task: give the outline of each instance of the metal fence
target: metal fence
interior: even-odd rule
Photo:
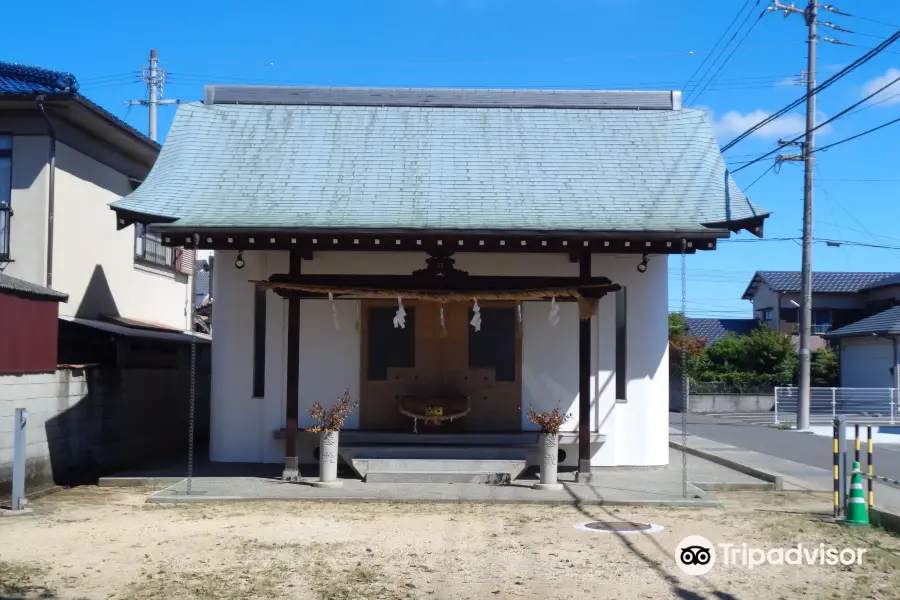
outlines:
[[[867,416],[880,419],[894,425],[898,407],[898,391],[892,388],[813,387],[810,391],[810,419],[818,418],[822,421],[831,421],[839,415]],[[798,387],[775,387],[774,420],[775,424],[796,422]]]

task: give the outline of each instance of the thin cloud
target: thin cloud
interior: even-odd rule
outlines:
[[[862,90],[862,97],[866,97],[900,77],[900,69],[894,68],[889,68],[884,74],[869,81],[864,84]],[[871,103],[879,103],[879,106],[887,106],[900,104],[900,81],[889,86],[875,96],[871,98]]]
[[[718,139],[729,138],[739,135],[770,116],[771,112],[759,109],[746,113],[732,110],[717,118],[713,112],[707,109],[715,133]],[[800,113],[788,113],[757,130],[749,137],[755,137],[761,139],[774,139],[790,137],[798,135],[805,130],[805,116]],[[815,132],[820,135],[826,135],[832,131],[831,125],[826,125]],[[828,117],[820,111],[817,115],[817,123],[824,121]]]

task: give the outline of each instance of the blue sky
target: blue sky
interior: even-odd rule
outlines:
[[[138,75],[151,47],[157,48],[168,78],[164,97],[199,101],[204,83],[262,83],[338,85],[681,89],[708,55],[708,65],[720,55],[710,52],[745,0],[700,3],[653,0],[407,0],[249,3],[224,0],[214,3],[157,1],[151,4],[93,1],[91,12],[76,3],[47,0],[40,3],[13,3],[2,10],[7,24],[0,42],[0,59],[71,71],[82,83],[81,92],[133,125],[146,132],[146,108],[125,106],[126,100],[146,97]],[[897,247],[893,249],[815,245],[815,269],[900,271],[900,153],[890,141],[900,135],[900,124],[820,154],[815,215],[815,236]],[[801,17],[769,13],[756,24],[721,71],[728,49],[689,98],[690,105],[709,109],[722,145],[763,117],[802,95],[804,89],[792,84],[806,67],[805,28]],[[796,241],[724,242],[717,251],[688,257],[688,312],[689,316],[749,317],[749,303],[739,299],[755,270],[799,270],[801,249]],[[821,32],[857,46],[819,44],[820,82],[900,28],[900,2],[853,3],[843,0],[834,4],[855,17],[823,13],[823,18],[857,33]],[[752,200],[774,212],[766,226],[766,238],[791,238],[800,236],[803,176],[801,165],[785,163],[777,174],[773,168],[747,191]],[[818,111],[830,116],[856,101],[881,78],[886,84],[900,73],[900,41],[818,96]],[[816,137],[819,147],[900,117],[900,96],[837,121]],[[773,148],[774,141],[802,129],[802,108],[725,153],[732,167]],[[673,259],[670,271],[670,308],[680,308],[680,261]],[[763,161],[734,175],[744,189],[774,164]],[[162,107],[158,124],[162,141],[176,108]],[[760,2],[734,41],[740,41],[766,2]],[[900,93],[899,84],[877,99]]]

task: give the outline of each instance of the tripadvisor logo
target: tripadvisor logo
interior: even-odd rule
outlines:
[[[680,569],[687,574],[697,576],[707,574],[718,563],[727,566],[736,565],[751,569],[764,565],[810,565],[847,566],[855,564],[860,565],[867,550],[863,548],[837,548],[827,546],[823,543],[813,546],[808,546],[801,543],[796,546],[788,548],[772,548],[768,549],[749,546],[746,542],[741,544],[727,543],[714,544],[704,536],[688,536],[679,543],[675,551],[675,560]]]

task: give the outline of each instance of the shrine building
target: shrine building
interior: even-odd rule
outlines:
[[[768,212],[748,200],[729,174],[705,112],[681,106],[681,92],[279,87],[207,85],[203,102],[182,103],[154,168],[135,192],[112,204],[120,229],[140,222],[161,235],[166,245],[215,250],[210,451],[212,461],[284,463],[286,472],[316,463],[318,436],[304,432],[313,403],[333,404],[347,389],[361,403],[342,430],[340,444],[344,460],[391,447],[398,457],[520,454],[533,464],[538,435],[525,414],[529,407],[547,411],[557,404],[572,415],[560,438],[559,464],[590,473],[592,467],[665,465],[669,457],[668,274],[680,272],[682,255],[716,250],[717,242],[743,230],[760,237]]]

